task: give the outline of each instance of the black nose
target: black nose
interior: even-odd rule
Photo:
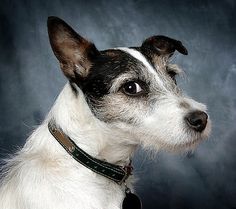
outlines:
[[[202,132],[205,128],[207,123],[208,116],[205,112],[199,111],[195,111],[190,113],[185,117],[185,119],[189,127],[193,129],[198,132]]]

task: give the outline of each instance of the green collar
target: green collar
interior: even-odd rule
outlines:
[[[67,135],[64,134],[62,130],[56,127],[55,123],[51,120],[48,124],[48,128],[50,132],[54,137],[67,152],[78,162],[94,172],[103,176],[119,184],[120,184],[124,183],[126,179],[130,176],[133,168],[131,165],[131,161],[128,166],[123,167],[106,162],[95,158],[90,155],[77,146],[74,141],[70,139]]]

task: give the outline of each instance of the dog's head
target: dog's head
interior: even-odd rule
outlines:
[[[210,124],[206,110],[204,105],[182,95],[174,77],[180,72],[179,68],[169,63],[169,59],[176,50],[181,53],[186,55],[187,51],[181,42],[164,36],[154,36],[145,40],[140,47],[120,48],[110,49],[102,51],[97,50],[94,44],[88,41],[75,32],[72,28],[59,18],[53,17],[48,18],[48,29],[51,46],[56,56],[60,63],[61,69],[72,85],[76,85],[83,93],[89,107],[94,116],[107,126],[108,129],[115,130],[129,134],[129,142],[135,144],[143,144],[144,146],[168,149],[174,150],[191,147],[209,135],[210,129]]]

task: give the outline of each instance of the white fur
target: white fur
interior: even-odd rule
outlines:
[[[191,99],[186,97],[179,97],[173,94],[169,94],[158,101],[158,105],[150,115],[144,118],[139,132],[146,136],[144,141],[143,139],[141,143],[145,146],[150,146],[151,143],[157,149],[165,149],[175,151],[186,149],[193,149],[201,140],[206,138],[209,134],[210,130],[210,121],[209,119],[205,130],[201,133],[197,133],[193,131],[189,130],[183,118],[189,111],[194,110],[202,111],[206,112],[206,106]],[[185,101],[189,106],[189,108],[180,108],[180,103]],[[151,124],[159,124],[155,126]]]
[[[127,146],[121,139],[126,137],[113,131],[112,133],[100,122],[93,116],[84,99],[81,91],[78,98],[72,93],[71,87],[67,84],[61,93],[49,114],[43,124],[38,127],[28,139],[23,149],[13,158],[8,161],[6,174],[1,183],[0,190],[0,208],[3,209],[98,209],[117,209],[121,208],[121,203],[124,196],[124,185],[121,186],[99,175],[84,167],[74,160],[57,142],[48,131],[47,124],[50,119],[54,118],[56,122],[80,147],[93,156],[102,159],[107,159],[112,163],[123,165],[127,165],[134,150],[135,146]]]

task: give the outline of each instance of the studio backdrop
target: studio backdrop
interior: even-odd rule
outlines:
[[[99,50],[121,46],[139,46],[145,38],[158,34],[165,35],[182,41],[189,51],[189,56],[184,56],[176,54],[173,60],[182,67],[185,73],[184,78],[178,79],[178,83],[184,91],[195,99],[206,104],[213,124],[211,137],[205,141],[192,153],[177,154],[161,152],[153,156],[140,149],[134,157],[135,174],[138,178],[135,189],[143,201],[144,209],[231,209],[236,208],[236,78],[236,2],[232,0],[206,0],[180,1],[162,0],[144,1],[140,0],[120,1],[104,1],[56,0],[52,1],[10,0],[1,0],[0,9],[0,159],[6,158],[24,144],[27,137],[44,118],[61,90],[65,84],[66,80],[59,69],[59,65],[50,47],[46,25],[47,17],[52,15],[60,17],[66,21],[85,37],[95,43]]]

